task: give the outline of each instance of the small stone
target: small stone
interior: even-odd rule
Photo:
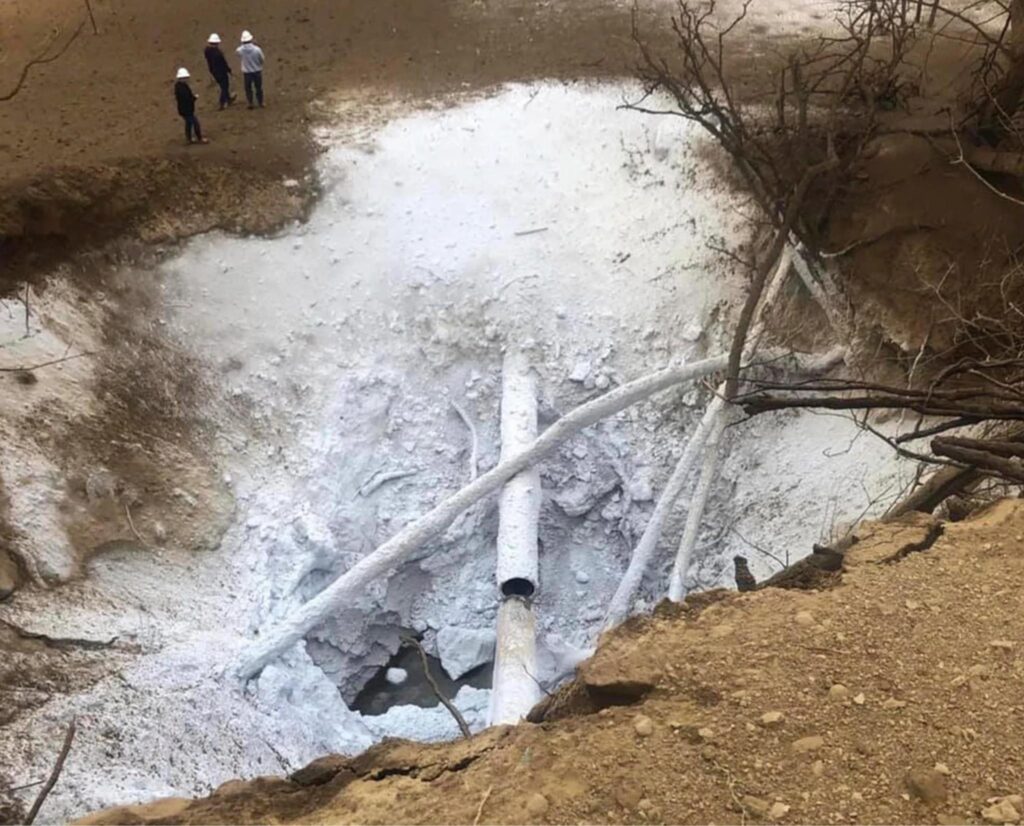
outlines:
[[[824,739],[819,734],[798,739],[791,744],[791,747],[794,752],[801,754],[816,750],[824,746]]]
[[[948,776],[952,774],[949,768],[946,764],[940,762],[935,764],[934,769],[937,772],[943,775]]]
[[[748,813],[760,818],[767,817],[771,807],[771,802],[762,798],[751,795],[743,795],[740,799],[741,805]]]
[[[983,664],[976,664],[968,669],[968,674],[973,677],[977,677],[985,680],[990,674],[990,670],[988,666]]]
[[[934,804],[945,801],[947,794],[945,777],[940,773],[932,769],[930,770],[915,770],[908,773],[904,779],[907,787],[913,797],[927,804]]]
[[[706,741],[711,741],[714,737],[714,733],[712,729],[705,727],[698,729],[697,733],[701,740]]]
[[[817,777],[821,777],[824,773],[824,763],[820,760],[816,760],[812,765],[811,769],[813,775]]]
[[[634,720],[633,726],[637,735],[645,738],[651,736],[654,732],[654,725],[652,720],[645,715],[638,715]]]
[[[864,798],[863,794],[859,792],[853,792],[851,795],[851,800],[858,802],[863,802]]]
[[[574,575],[577,583],[582,584],[586,584],[590,582],[590,576],[586,572],[581,570],[577,570]]]
[[[781,726],[785,720],[784,713],[777,711],[770,711],[763,714],[760,719],[760,724],[766,728],[777,728]]]
[[[778,820],[787,814],[791,807],[779,801],[777,801],[771,805],[767,813],[768,820]]]
[[[864,693],[859,693],[853,697],[853,702],[858,705],[864,705],[866,699]]]
[[[989,646],[998,650],[1002,650],[1007,651],[1012,650],[1015,646],[1014,642],[1007,640],[995,640],[989,643]]]
[[[610,385],[610,380],[608,376],[604,374],[599,374],[594,381],[595,387],[600,390],[606,390]]]
[[[1001,824],[1011,824],[1020,822],[1020,813],[1007,798],[1003,798],[989,807],[982,809],[981,814],[984,820],[990,823]]]
[[[401,685],[408,679],[408,673],[405,669],[393,667],[387,669],[385,673],[385,678],[388,683],[392,685]]]
[[[569,375],[569,380],[578,383],[583,383],[588,377],[591,371],[591,362],[584,360],[579,360],[574,366]]]
[[[802,626],[806,626],[814,624],[814,616],[808,611],[801,611],[795,614],[794,619],[795,623]]]
[[[534,817],[539,817],[545,814],[549,807],[549,803],[546,797],[540,793],[534,792],[527,797],[525,804],[526,812]]]
[[[897,700],[894,698],[887,698],[882,704],[882,708],[886,710],[894,710],[903,708],[908,704],[904,701]]]
[[[844,684],[835,683],[829,689],[829,698],[835,700],[843,700],[848,696],[849,692],[848,688]]]

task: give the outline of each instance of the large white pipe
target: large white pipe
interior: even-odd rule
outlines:
[[[506,483],[499,498],[499,526],[497,540],[497,583],[503,594],[517,593],[528,597],[538,586],[538,525],[541,502],[541,483],[539,466],[535,465],[522,471]],[[506,353],[503,366],[503,388],[501,406],[501,462],[505,462],[524,452],[535,441],[537,434],[537,413],[536,384],[527,359],[521,351],[511,350]]]
[[[496,576],[502,602],[498,613],[496,655],[492,685],[491,724],[518,723],[537,702],[535,622],[530,602],[538,586],[538,529],[541,500],[540,468],[535,465],[525,469],[507,482],[499,498]],[[505,462],[524,452],[536,440],[537,424],[536,384],[527,358],[520,350],[510,349],[504,358],[501,412],[501,461]]]
[[[503,599],[499,608],[497,618],[497,639],[492,688],[490,712],[491,725],[516,724],[523,720],[540,698],[540,688],[536,680],[536,634],[534,614],[527,598],[512,596]]]

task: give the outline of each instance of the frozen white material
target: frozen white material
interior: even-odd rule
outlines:
[[[438,742],[456,739],[461,736],[457,723],[447,709],[439,704],[429,708],[412,705],[392,706],[385,714],[364,717],[363,722],[375,739],[392,738],[402,738],[424,742]],[[486,727],[491,691],[464,685],[451,701],[462,714],[472,733],[476,733]]]
[[[408,673],[405,669],[394,667],[386,669],[385,678],[388,683],[392,685],[401,685],[405,683],[408,677]]]
[[[522,471],[506,483],[499,498],[500,517],[497,541],[497,587],[513,579],[526,580],[538,588],[538,524],[541,502],[540,468],[535,465]],[[502,378],[501,423],[501,461],[508,461],[527,450],[536,438],[537,428],[536,384],[527,359],[521,351],[510,348],[504,359]]]
[[[493,660],[495,652],[495,631],[488,629],[479,629],[451,626],[446,626],[437,632],[437,647],[442,666],[452,679],[458,679],[479,666]]]
[[[355,565],[312,599],[299,607],[285,619],[269,628],[254,641],[236,671],[240,679],[249,679],[272,659],[282,653],[343,604],[357,601],[368,585],[408,558],[427,541],[447,528],[459,514],[479,499],[497,490],[513,476],[537,462],[578,431],[663,389],[723,369],[727,363],[727,355],[721,355],[691,364],[671,367],[621,386],[601,397],[578,407],[551,426],[525,451],[494,468],[443,501],[422,517],[406,526],[397,534]]]

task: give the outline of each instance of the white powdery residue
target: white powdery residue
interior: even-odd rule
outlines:
[[[459,727],[451,713],[441,705],[425,708],[413,705],[392,706],[382,715],[361,717],[363,724],[379,739],[390,738],[402,738],[425,742],[437,742],[455,739],[460,736]],[[467,686],[462,688],[452,700],[473,733],[480,731],[486,726],[491,691]]]

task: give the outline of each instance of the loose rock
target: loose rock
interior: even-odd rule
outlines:
[[[822,736],[818,735],[814,735],[798,739],[791,744],[791,747],[794,752],[801,754],[816,750],[824,746],[824,740]]]
[[[641,737],[648,737],[654,733],[654,725],[652,720],[648,717],[644,715],[638,715],[634,720],[634,729],[637,735]]]
[[[549,807],[549,803],[547,799],[544,795],[535,792],[529,795],[526,800],[525,805],[527,813],[534,817],[539,817],[546,813]]]
[[[933,769],[918,769],[908,773],[905,778],[905,784],[913,797],[927,804],[935,804],[945,801],[947,794],[945,776]]]
[[[770,711],[763,714],[760,719],[760,724],[766,728],[776,728],[781,726],[785,720],[784,713],[777,711]]]
[[[981,814],[984,820],[990,823],[1001,824],[1009,824],[1018,823],[1021,817],[1019,812],[1006,797],[989,806],[981,810]]]

